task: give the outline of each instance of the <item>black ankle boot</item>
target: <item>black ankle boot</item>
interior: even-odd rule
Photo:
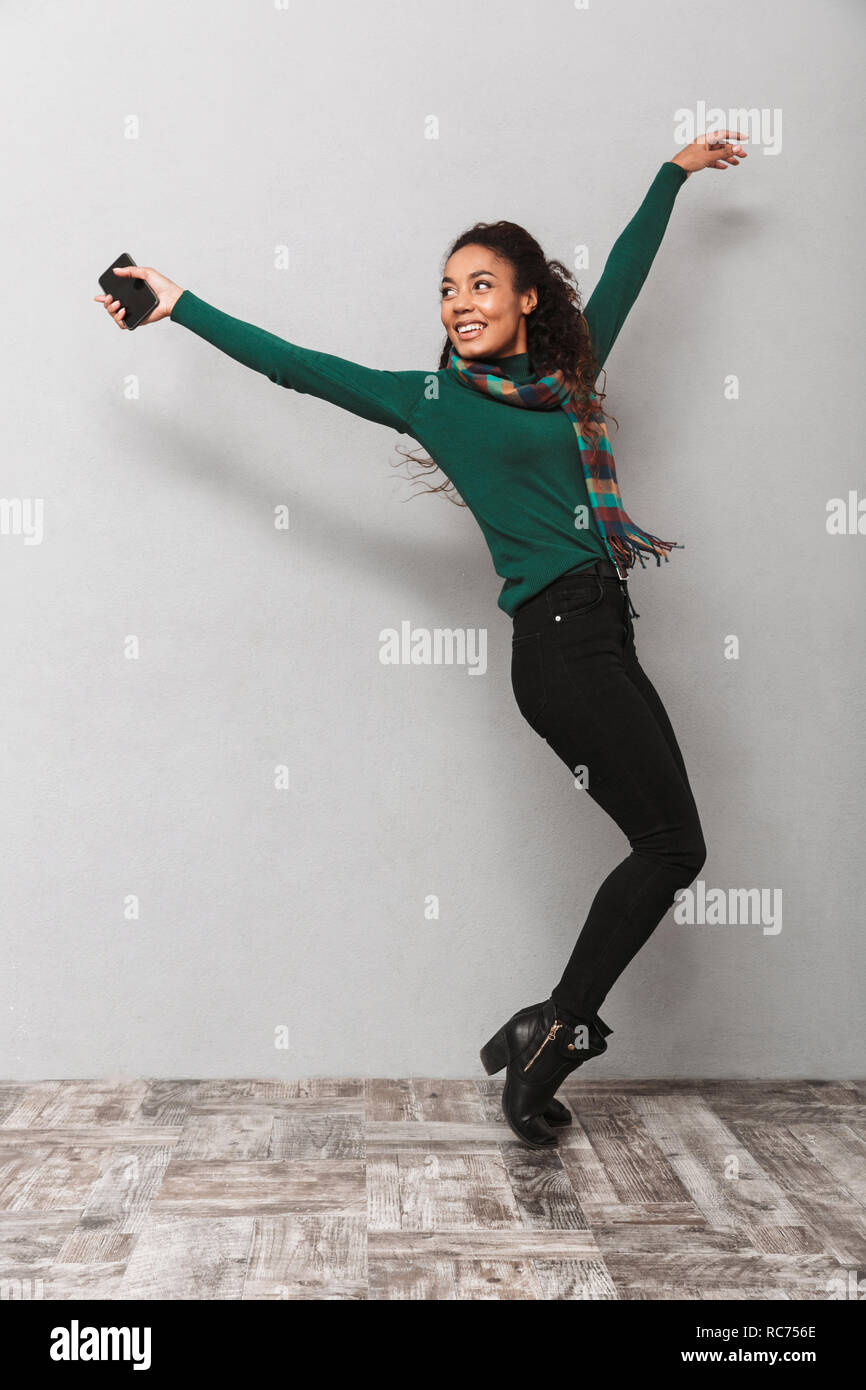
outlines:
[[[572,1124],[572,1115],[569,1109],[558,1100],[553,1098],[543,1112],[543,1118],[551,1128],[558,1128]]]
[[[570,1122],[570,1114],[554,1100],[555,1092],[567,1075],[592,1057],[600,1055],[607,1050],[606,1037],[613,1031],[597,1015],[582,1021],[569,1013],[566,1020],[550,999],[517,1012],[481,1050],[481,1061],[489,1075],[507,1067],[502,1103],[505,1116],[513,1132],[533,1147],[552,1147],[558,1142],[552,1125]],[[569,1117],[565,1122],[557,1116],[557,1106]]]

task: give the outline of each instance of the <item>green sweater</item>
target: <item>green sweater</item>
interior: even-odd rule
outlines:
[[[574,428],[563,410],[517,410],[483,393],[466,389],[449,371],[389,371],[373,369],[297,345],[226,314],[185,289],[170,316],[231,357],[286,388],[317,397],[416,439],[454,485],[481,527],[503,586],[497,603],[509,616],[524,602],[559,577],[605,558],[607,553],[591,512]],[[676,195],[688,175],[678,164],[663,163],[638,210],[614,244],[599,281],[584,310],[600,371],[647,276],[665,231]],[[528,353],[497,359],[518,382],[533,374]]]

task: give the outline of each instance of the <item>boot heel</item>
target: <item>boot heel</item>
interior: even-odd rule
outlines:
[[[480,1056],[482,1064],[487,1074],[491,1075],[506,1067],[509,1060],[508,1047],[505,1029],[503,1028],[481,1049]]]

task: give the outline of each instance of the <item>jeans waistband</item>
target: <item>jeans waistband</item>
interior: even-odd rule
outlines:
[[[598,560],[591,565],[582,569],[561,577],[553,583],[564,582],[580,574],[593,572],[605,577],[621,579],[614,565],[610,560],[605,558]]]
[[[567,587],[575,581],[587,575],[596,575],[599,579],[616,582],[628,602],[630,615],[635,619],[640,616],[634,608],[628,588],[627,580],[620,577],[615,566],[605,557],[577,570],[571,571],[559,577],[519,606],[512,617],[515,622],[536,607],[545,609],[549,607],[550,598],[560,586]]]

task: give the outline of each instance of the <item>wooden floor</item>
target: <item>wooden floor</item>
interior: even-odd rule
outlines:
[[[60,1299],[627,1299],[828,1299],[834,1278],[847,1286],[866,1274],[866,1087],[853,1082],[579,1082],[573,1076],[559,1094],[576,1112],[556,1151],[533,1151],[514,1138],[500,1115],[501,1080],[164,1081],[0,1083],[0,1297]]]

